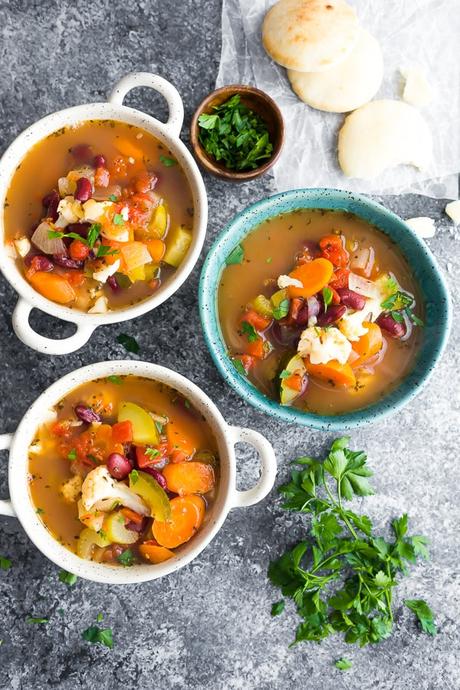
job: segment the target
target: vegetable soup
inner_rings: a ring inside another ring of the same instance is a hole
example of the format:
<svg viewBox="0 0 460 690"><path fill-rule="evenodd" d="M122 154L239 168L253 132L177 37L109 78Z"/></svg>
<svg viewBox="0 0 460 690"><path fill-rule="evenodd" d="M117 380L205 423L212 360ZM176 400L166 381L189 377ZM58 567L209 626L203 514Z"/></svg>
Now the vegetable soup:
<svg viewBox="0 0 460 690"><path fill-rule="evenodd" d="M70 393L57 404L51 419L43 423L29 449L30 493L37 513L47 528L59 542L82 558L106 563L128 565L138 562L158 563L173 557L175 549L192 538L202 525L214 500L219 474L219 464L216 440L201 414L179 393L165 385L145 378L113 375L107 378L85 383Z"/></svg>
<svg viewBox="0 0 460 690"><path fill-rule="evenodd" d="M165 146L148 132L132 125L110 120L91 120L74 127L66 127L50 135L33 147L18 167L12 179L5 203L4 217L6 242L11 245L25 278L43 296L60 304L90 313L102 313L132 305L152 295L182 262L192 241L193 205L191 191L183 170Z"/></svg>
<svg viewBox="0 0 460 690"><path fill-rule="evenodd" d="M330 415L345 413L371 404L388 394L412 369L422 336L422 310L420 293L409 266L396 246L385 234L358 217L346 212L302 209L267 220L249 234L230 254L219 285L218 306L223 336L234 364L241 376L246 376L261 392L285 405L292 405L309 412Z"/></svg>

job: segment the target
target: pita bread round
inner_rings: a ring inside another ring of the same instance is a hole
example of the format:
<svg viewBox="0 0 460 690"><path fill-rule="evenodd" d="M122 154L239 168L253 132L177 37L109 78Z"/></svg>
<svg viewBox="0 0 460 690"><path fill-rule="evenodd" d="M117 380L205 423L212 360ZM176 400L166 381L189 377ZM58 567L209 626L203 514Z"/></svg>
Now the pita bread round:
<svg viewBox="0 0 460 690"><path fill-rule="evenodd" d="M338 142L338 158L340 166L346 176L367 179L375 178L386 169L401 164L409 164L421 169L426 169L432 157L432 138L430 130L424 118L416 108L401 101L389 100L379 100L368 103L347 116L339 133Z"/></svg>
<svg viewBox="0 0 460 690"><path fill-rule="evenodd" d="M265 49L272 59L284 67L304 72L314 72L328 70L345 59L352 49L358 37L358 20L355 10L343 0L279 0L267 13L264 19L262 30L262 38Z"/></svg>
<svg viewBox="0 0 460 690"><path fill-rule="evenodd" d="M299 72L288 69L288 77L294 91L300 99L310 106L319 110L333 112L349 112L369 102L377 92L381 84L383 76L383 58L379 43L371 34L364 29L360 29L358 39L350 54L339 64L324 72Z"/></svg>

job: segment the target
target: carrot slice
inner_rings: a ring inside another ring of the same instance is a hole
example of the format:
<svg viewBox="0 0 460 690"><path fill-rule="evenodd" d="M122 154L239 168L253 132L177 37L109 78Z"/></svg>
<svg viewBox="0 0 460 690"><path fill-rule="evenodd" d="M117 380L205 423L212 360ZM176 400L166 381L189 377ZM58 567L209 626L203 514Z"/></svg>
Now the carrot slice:
<svg viewBox="0 0 460 690"><path fill-rule="evenodd" d="M156 263L160 262L163 257L165 253L166 247L165 243L160 239L153 239L147 242L147 247L151 257L154 262Z"/></svg>
<svg viewBox="0 0 460 690"><path fill-rule="evenodd" d="M325 364L312 364L307 358L304 361L308 373L313 376L339 386L345 386L350 387L356 385L356 380L355 375L349 363L341 364L336 360L332 360Z"/></svg>
<svg viewBox="0 0 460 690"><path fill-rule="evenodd" d="M143 558L148 561L155 564L161 563L174 557L174 552L167 548L153 543L145 542L139 546L139 551Z"/></svg>
<svg viewBox="0 0 460 690"><path fill-rule="evenodd" d="M131 157L135 159L142 159L143 155L142 149L131 142L129 140L120 138L115 141L115 148L123 155L127 157Z"/></svg>
<svg viewBox="0 0 460 690"><path fill-rule="evenodd" d="M256 331L264 331L271 324L272 320L271 318L267 318L258 313L254 309L249 309L242 315L241 322L245 321L246 322L253 326Z"/></svg>
<svg viewBox="0 0 460 690"><path fill-rule="evenodd" d="M330 282L328 286L336 290L342 288L348 287L349 276L350 272L347 268L339 268L333 273L333 278Z"/></svg>
<svg viewBox="0 0 460 690"><path fill-rule="evenodd" d="M131 521L138 525L142 524L143 518L144 520L143 516L128 508L124 507L120 511L126 519L126 520Z"/></svg>
<svg viewBox="0 0 460 690"><path fill-rule="evenodd" d="M302 389L303 377L299 374L295 373L284 379L284 384L289 388L296 391L300 392Z"/></svg>
<svg viewBox="0 0 460 690"><path fill-rule="evenodd" d="M323 258L319 258L297 267L288 275L293 278L300 281L304 287L300 287L288 286L288 294L290 298L299 297L308 297L312 296L324 288L329 282L333 273L333 264L328 260Z"/></svg>
<svg viewBox="0 0 460 690"><path fill-rule="evenodd" d="M351 364L352 368L354 369L362 365L367 360L379 352L383 344L383 339L381 330L378 324L370 322L363 322L363 326L368 329L367 333L360 337L358 341L352 343L352 350L357 353L358 357Z"/></svg>
<svg viewBox="0 0 460 690"><path fill-rule="evenodd" d="M61 304L67 304L75 300L76 296L74 289L68 281L58 274L39 271L29 277L29 281L38 292L48 299Z"/></svg>
<svg viewBox="0 0 460 690"><path fill-rule="evenodd" d="M196 461L185 462L169 464L163 469L163 475L167 483L168 490L178 494L181 496L192 494L203 494L208 492L214 487L215 481L214 471L211 465Z"/></svg>
<svg viewBox="0 0 460 690"><path fill-rule="evenodd" d="M171 452L174 450L180 450L184 452L187 457L192 456L197 449L201 447L204 440L197 427L196 422L196 418L186 413L179 416L179 414L169 421L166 427L166 435Z"/></svg>
<svg viewBox="0 0 460 690"><path fill-rule="evenodd" d="M131 420L127 420L115 423L112 427L112 438L115 443L128 443L132 442L133 438L133 426Z"/></svg>
<svg viewBox="0 0 460 690"><path fill-rule="evenodd" d="M152 533L155 540L161 545L170 549L178 546L190 540L202 524L205 508L204 500L197 496L187 496L185 497L176 497L170 501L171 513L171 517L169 521L161 521L155 520L152 527Z"/></svg>

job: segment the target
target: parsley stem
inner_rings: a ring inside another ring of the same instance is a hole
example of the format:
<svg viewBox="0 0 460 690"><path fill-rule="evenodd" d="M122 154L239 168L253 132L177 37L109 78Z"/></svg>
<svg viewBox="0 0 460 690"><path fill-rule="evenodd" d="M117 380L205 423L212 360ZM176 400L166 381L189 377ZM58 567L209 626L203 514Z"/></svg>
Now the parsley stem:
<svg viewBox="0 0 460 690"><path fill-rule="evenodd" d="M388 611L390 619L393 623L392 602L392 596L391 592L386 589L385 592L385 596L387 604ZM386 566L387 576L391 579L391 575L390 566L388 560L386 562Z"/></svg>
<svg viewBox="0 0 460 690"><path fill-rule="evenodd" d="M341 490L340 485L340 481L338 480L336 481L337 487L338 505L341 518L348 528L355 540L358 540L358 536L348 519L343 509L342 504Z"/></svg>

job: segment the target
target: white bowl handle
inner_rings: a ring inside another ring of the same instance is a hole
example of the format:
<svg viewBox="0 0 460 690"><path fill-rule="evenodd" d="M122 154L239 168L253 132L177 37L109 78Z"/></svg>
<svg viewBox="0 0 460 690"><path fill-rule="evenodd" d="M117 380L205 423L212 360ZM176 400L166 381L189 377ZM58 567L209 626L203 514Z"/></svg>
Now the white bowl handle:
<svg viewBox="0 0 460 690"><path fill-rule="evenodd" d="M13 312L12 319L13 329L20 340L28 346L41 353L49 355L59 355L68 354L80 348L88 341L96 326L76 322L77 330L72 336L61 339L54 339L45 337L35 332L30 325L29 318L33 307L21 297L19 299Z"/></svg>
<svg viewBox="0 0 460 690"><path fill-rule="evenodd" d="M10 500L0 500L0 515L6 516L15 517L15 513L13 509L12 504ZM4 450L9 449L13 436L12 434L0 434L0 450Z"/></svg>
<svg viewBox="0 0 460 690"><path fill-rule="evenodd" d="M125 97L128 92L134 88L145 86L157 91L164 97L168 104L169 110L169 116L165 125L171 130L174 135L179 136L184 118L184 110L182 100L176 88L168 81L162 77L148 72L135 72L129 74L124 77L116 84L109 97L109 102L116 105L122 105Z"/></svg>
<svg viewBox="0 0 460 690"><path fill-rule="evenodd" d="M269 493L273 486L275 481L277 470L277 465L275 453L273 447L263 435L256 431L248 428L230 427L230 434L232 438L233 444L240 443L247 443L253 446L259 454L261 462L261 472L259 480L255 486L249 490L241 491L235 490L235 496L233 500L233 507L243 507L250 506L259 502Z"/></svg>

